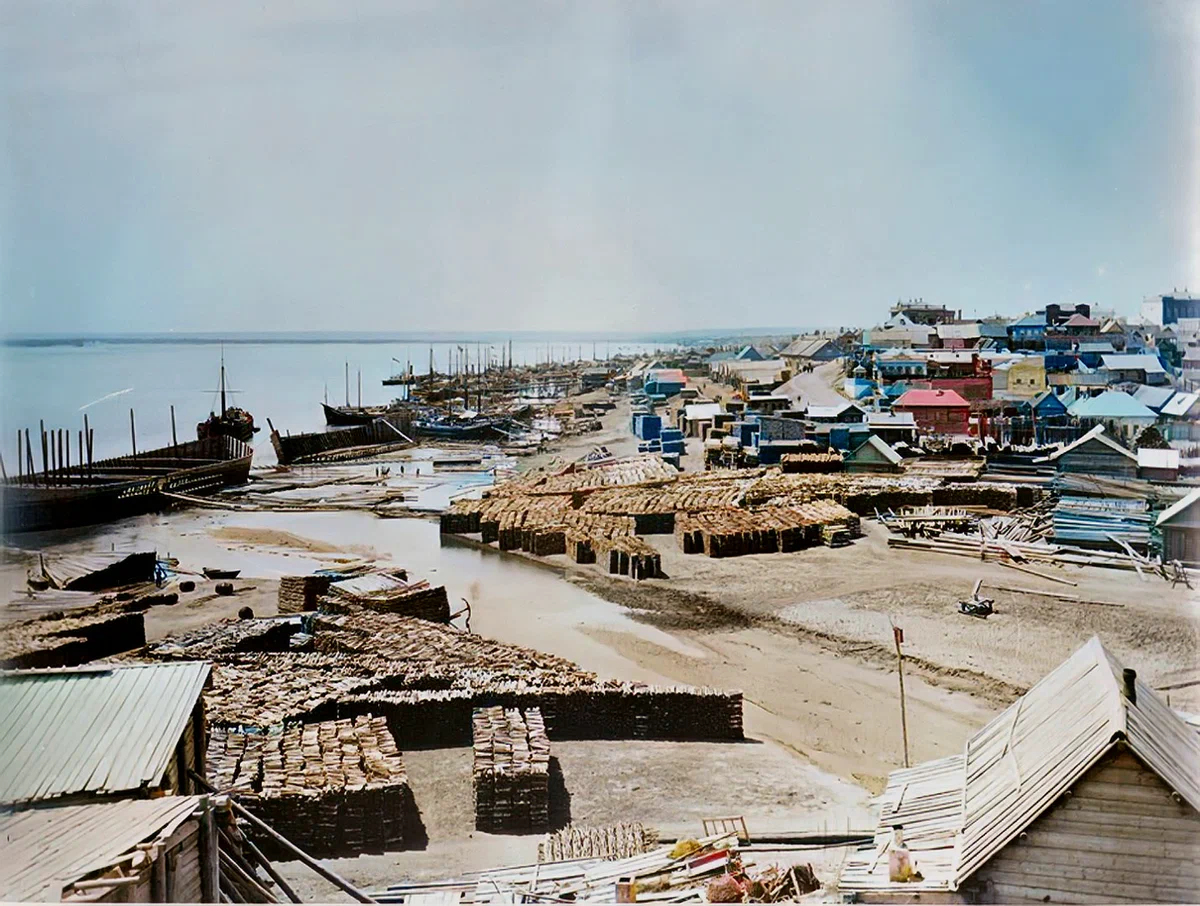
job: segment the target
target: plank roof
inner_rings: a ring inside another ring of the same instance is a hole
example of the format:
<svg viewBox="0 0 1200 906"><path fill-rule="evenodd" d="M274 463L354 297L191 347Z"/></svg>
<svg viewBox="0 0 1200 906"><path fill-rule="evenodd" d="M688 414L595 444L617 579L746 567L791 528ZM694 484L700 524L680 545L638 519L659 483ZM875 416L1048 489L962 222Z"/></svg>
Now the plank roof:
<svg viewBox="0 0 1200 906"><path fill-rule="evenodd" d="M200 797L163 797L19 811L0 815L0 839L5 840L5 858L0 861L0 899L7 901L61 901L64 888L92 874L112 867L139 844L162 835L168 836L197 809Z"/></svg>
<svg viewBox="0 0 1200 906"><path fill-rule="evenodd" d="M0 804L24 804L79 794L110 795L157 787L165 775L177 743L208 680L211 665L203 662L0 672L0 725L6 729L0 740Z"/></svg>
<svg viewBox="0 0 1200 906"><path fill-rule="evenodd" d="M1109 751L1121 744L1194 809L1200 810L1200 734L1164 703L1147 683L1135 677L1133 698L1124 691L1124 666L1094 637L968 740L962 754L893 773L880 800L881 810L872 853L863 847L848 859L838 885L845 891L864 890L917 891L921 886L887 881L886 842L894 825L903 824L905 839L929 889L955 890L1049 809Z"/></svg>

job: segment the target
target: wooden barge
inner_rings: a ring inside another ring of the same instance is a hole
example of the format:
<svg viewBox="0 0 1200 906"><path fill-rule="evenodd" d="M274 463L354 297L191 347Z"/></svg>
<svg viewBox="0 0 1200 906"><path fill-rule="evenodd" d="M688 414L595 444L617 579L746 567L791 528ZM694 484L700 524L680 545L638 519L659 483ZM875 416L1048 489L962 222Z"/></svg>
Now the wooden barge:
<svg viewBox="0 0 1200 906"><path fill-rule="evenodd" d="M247 482L253 453L252 446L230 436L213 436L202 439L119 457L10 476L0 482L0 527L7 534L91 525L152 511L170 500L165 495L205 496Z"/></svg>

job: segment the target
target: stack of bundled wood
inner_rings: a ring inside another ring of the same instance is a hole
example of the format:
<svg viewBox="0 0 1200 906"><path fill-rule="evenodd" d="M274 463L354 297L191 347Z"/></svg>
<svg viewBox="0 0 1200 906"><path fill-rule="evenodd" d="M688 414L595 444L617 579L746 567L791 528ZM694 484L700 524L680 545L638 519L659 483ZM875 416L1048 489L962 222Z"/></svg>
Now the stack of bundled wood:
<svg viewBox="0 0 1200 906"><path fill-rule="evenodd" d="M994 510L1009 511L1020 505L1026 505L1032 501L1033 489L1028 487L1019 489L1011 485L991 483L957 483L934 489L932 493L932 503L939 506L971 506L984 507Z"/></svg>
<svg viewBox="0 0 1200 906"><path fill-rule="evenodd" d="M300 575L281 577L278 593L278 608L280 613L295 613L312 611L317 608L319 598L327 592L332 581L330 577L318 575Z"/></svg>
<svg viewBox="0 0 1200 906"><path fill-rule="evenodd" d="M359 607L374 611L399 614L433 622L448 623L450 619L450 609L445 586L432 586L425 580L410 582L404 570L381 570L332 583L329 587L328 593L322 600L322 609L331 612L343 612L350 607Z"/></svg>
<svg viewBox="0 0 1200 906"><path fill-rule="evenodd" d="M473 786L476 829L487 832L537 832L546 830L549 823L549 769L550 747L541 713L536 707L522 714L520 710L491 707L476 710L472 716L474 757Z"/></svg>
<svg viewBox="0 0 1200 906"><path fill-rule="evenodd" d="M860 534L860 518L846 508L826 499L794 507L772 506L753 509L728 508L680 516L677 520L676 539L684 553L703 553L710 557L724 557L763 553L789 552L822 543L822 526L845 527L853 536Z"/></svg>
<svg viewBox="0 0 1200 906"><path fill-rule="evenodd" d="M892 478L885 476L846 473L785 475L780 472L769 472L745 489L742 503L747 506L764 505L794 505L830 498L860 515L872 514L876 510L897 509L903 506L918 506L931 504L933 490L940 484L937 480L926 478Z"/></svg>
<svg viewBox="0 0 1200 906"><path fill-rule="evenodd" d="M842 469L843 458L840 452L836 451L815 452L784 454L780 462L782 472L787 474L800 473L820 473L837 472Z"/></svg>
<svg viewBox="0 0 1200 906"><path fill-rule="evenodd" d="M920 457L906 460L901 464L905 475L938 479L949 481L973 481L978 479L986 466L986 459L982 457Z"/></svg>
<svg viewBox="0 0 1200 906"><path fill-rule="evenodd" d="M632 535L622 535L606 539L600 539L593 541L592 547L600 561L607 564L608 573L615 575L625 575L637 580L666 578L661 568L661 554L642 539Z"/></svg>
<svg viewBox="0 0 1200 906"><path fill-rule="evenodd" d="M215 729L210 744L210 776L231 780L235 787L244 780L254 792L253 810L273 828L313 856L327 858L404 848L405 826L412 809L412 798L400 753L384 719L362 716L350 719L291 726L270 734L246 734ZM275 850L272 838L263 838L261 847L269 853Z"/></svg>
<svg viewBox="0 0 1200 906"><path fill-rule="evenodd" d="M378 668L353 657L338 658L320 654L295 656L280 654L241 656L215 661L212 676L212 685L205 693L206 715L213 725L266 727L297 719L330 705L351 694L372 688L400 673L399 664L389 669ZM299 658L321 658L322 663Z"/></svg>
<svg viewBox="0 0 1200 906"><path fill-rule="evenodd" d="M987 523L985 531L990 537L1015 541L1037 541L1050 538L1053 533L1053 515L1055 504L1052 499L1047 497L1034 505L1003 516L994 517Z"/></svg>
<svg viewBox="0 0 1200 906"><path fill-rule="evenodd" d="M903 508L900 512L889 511L877 514L879 519L891 532L909 537L921 537L934 536L946 531L960 533L970 533L976 530L979 520L979 513L957 508L928 506Z"/></svg>
<svg viewBox="0 0 1200 906"><path fill-rule="evenodd" d="M188 660L211 659L224 655L246 652L278 651L282 652L290 650L290 638L302 630L301 617L293 616L287 618L243 619L232 618L208 624L150 644L146 654L153 659L183 659Z"/></svg>
<svg viewBox="0 0 1200 906"><path fill-rule="evenodd" d="M672 482L679 477L679 472L656 454L646 454L613 461L597 465L573 464L559 474L541 476L539 480L525 481L513 488L525 494L558 494L602 488Z"/></svg>
<svg viewBox="0 0 1200 906"><path fill-rule="evenodd" d="M11 669L68 667L107 657L142 646L146 643L143 613L112 612L106 608L89 608L58 619L44 617L7 624L0 633L0 666Z"/></svg>
<svg viewBox="0 0 1200 906"><path fill-rule="evenodd" d="M584 859L618 860L628 858L651 851L658 846L658 834L654 830L646 828L639 821L598 827L580 827L571 825L549 836L538 847L538 862L551 862Z"/></svg>

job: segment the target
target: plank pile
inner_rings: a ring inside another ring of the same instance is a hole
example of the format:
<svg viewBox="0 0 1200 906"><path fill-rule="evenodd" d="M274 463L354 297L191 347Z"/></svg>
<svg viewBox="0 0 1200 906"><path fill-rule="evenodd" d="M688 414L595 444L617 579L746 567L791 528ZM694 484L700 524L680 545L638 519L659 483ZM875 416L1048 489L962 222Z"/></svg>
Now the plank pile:
<svg viewBox="0 0 1200 906"><path fill-rule="evenodd" d="M258 816L314 857L327 858L404 848L405 825L412 808L412 798L400 753L384 719L362 716L351 719L292 726L267 734L245 734L214 727L209 744L209 775L218 788L239 790ZM264 850L285 857L268 838L261 841Z"/></svg>
<svg viewBox="0 0 1200 906"><path fill-rule="evenodd" d="M658 845L658 833L645 827L639 822L596 827L581 827L570 825L549 836L538 847L538 862L552 862L585 859L619 860L649 852Z"/></svg>
<svg viewBox="0 0 1200 906"><path fill-rule="evenodd" d="M826 499L794 507L770 506L752 510L732 508L682 515L677 519L676 538L683 553L703 553L710 557L723 557L762 553L791 552L822 543L822 526L843 526L854 536L861 534L859 517L846 508Z"/></svg>
<svg viewBox="0 0 1200 906"><path fill-rule="evenodd" d="M549 823L549 771L550 747L541 713L536 707L523 712L515 708L490 707L474 710L472 718L474 761L473 766L473 792L476 829L494 833L511 832L525 833L546 831Z"/></svg>
<svg viewBox="0 0 1200 906"><path fill-rule="evenodd" d="M344 612L354 606L374 611L399 614L433 622L448 623L450 619L450 609L445 586L432 586L425 580L409 582L403 570L380 570L333 583L329 587L328 594L322 598L321 609L328 612Z"/></svg>
<svg viewBox="0 0 1200 906"><path fill-rule="evenodd" d="M782 472L787 474L800 473L824 473L841 471L843 463L842 454L836 451L824 452L792 453L782 455L780 462Z"/></svg>
<svg viewBox="0 0 1200 906"><path fill-rule="evenodd" d="M299 575L281 577L278 593L278 613L296 613L314 611L317 607L318 599L328 591L331 581L331 577L318 575Z"/></svg>
<svg viewBox="0 0 1200 906"><path fill-rule="evenodd" d="M1073 496L1062 496L1052 514L1053 535L1055 542L1121 550L1121 543L1144 550L1149 546L1153 519L1146 500Z"/></svg>
<svg viewBox="0 0 1200 906"><path fill-rule="evenodd" d="M85 612L78 612L60 619L40 618L9 624L0 631L0 667L11 669L30 669L74 666L136 648L145 644L144 614L137 612L129 613L90 608Z"/></svg>
<svg viewBox="0 0 1200 906"><path fill-rule="evenodd" d="M619 535L611 538L595 540L592 544L597 556L607 559L608 573L616 575L626 575L638 580L666 577L661 568L661 555L651 546L642 539L632 535Z"/></svg>

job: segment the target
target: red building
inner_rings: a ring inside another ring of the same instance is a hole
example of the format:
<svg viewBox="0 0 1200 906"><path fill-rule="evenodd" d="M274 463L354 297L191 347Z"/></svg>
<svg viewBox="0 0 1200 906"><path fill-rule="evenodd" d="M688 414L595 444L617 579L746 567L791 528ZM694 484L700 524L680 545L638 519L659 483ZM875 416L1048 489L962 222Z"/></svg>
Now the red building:
<svg viewBox="0 0 1200 906"><path fill-rule="evenodd" d="M894 412L911 412L920 431L927 433L953 435L965 435L969 434L970 404L954 390L928 389L909 389L892 406Z"/></svg>

